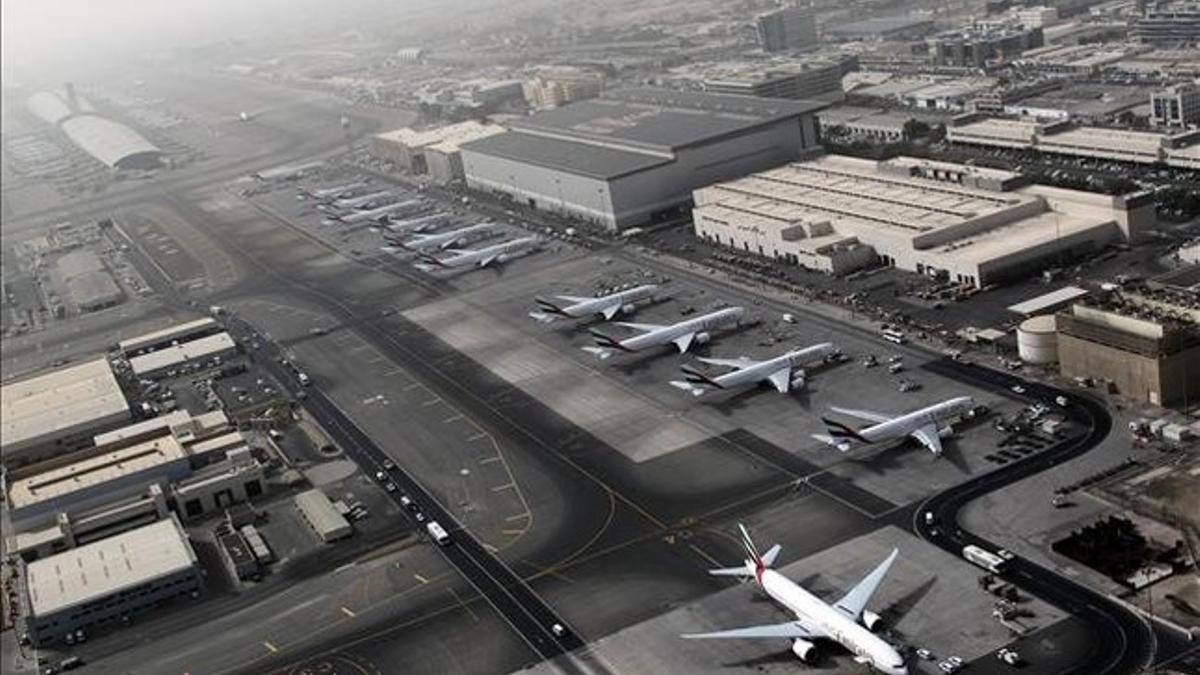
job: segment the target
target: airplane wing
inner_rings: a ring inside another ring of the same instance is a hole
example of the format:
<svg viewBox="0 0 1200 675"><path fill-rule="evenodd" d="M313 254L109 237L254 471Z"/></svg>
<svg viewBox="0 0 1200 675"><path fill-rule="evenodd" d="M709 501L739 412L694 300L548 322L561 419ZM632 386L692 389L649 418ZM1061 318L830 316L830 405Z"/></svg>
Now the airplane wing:
<svg viewBox="0 0 1200 675"><path fill-rule="evenodd" d="M479 267L485 267L489 265L497 259L502 254L498 253L494 253L484 257L480 259L477 263Z"/></svg>
<svg viewBox="0 0 1200 675"><path fill-rule="evenodd" d="M784 623L754 626L715 632L682 635L681 637L689 639L762 638L811 639L818 636L797 621L790 621Z"/></svg>
<svg viewBox="0 0 1200 675"><path fill-rule="evenodd" d="M890 567L898 555L898 549L893 549L892 553L879 565L844 596L834 604L834 607L855 621L859 621L863 612L871 597L887 573Z"/></svg>
<svg viewBox="0 0 1200 675"><path fill-rule="evenodd" d="M616 325L627 328L644 332L649 332L666 327L661 325L645 323L621 322L617 322Z"/></svg>
<svg viewBox="0 0 1200 675"><path fill-rule="evenodd" d="M909 434L918 441L935 455L940 456L943 451L939 432L936 424L931 423L920 428Z"/></svg>
<svg viewBox="0 0 1200 675"><path fill-rule="evenodd" d="M889 421L896 416L864 410L843 408L831 406L831 410L838 413L855 417L877 423L881 423Z"/></svg>
<svg viewBox="0 0 1200 675"><path fill-rule="evenodd" d="M708 358L698 358L697 360L707 364L718 366L731 368L737 370L743 369L756 364L757 362L746 357L741 357L734 359Z"/></svg>
<svg viewBox="0 0 1200 675"><path fill-rule="evenodd" d="M767 379L780 393L788 393L791 384L792 376L791 370L788 366L768 376Z"/></svg>
<svg viewBox="0 0 1200 675"><path fill-rule="evenodd" d="M687 352L695 336L694 331L674 338L672 341L678 348L681 353Z"/></svg>
<svg viewBox="0 0 1200 675"><path fill-rule="evenodd" d="M601 313L606 320L610 320L620 312L623 305L624 304L618 301L610 304L602 309Z"/></svg>
<svg viewBox="0 0 1200 675"><path fill-rule="evenodd" d="M584 302L595 298L586 298L577 296L567 295L556 295L555 297L566 302L577 303Z"/></svg>

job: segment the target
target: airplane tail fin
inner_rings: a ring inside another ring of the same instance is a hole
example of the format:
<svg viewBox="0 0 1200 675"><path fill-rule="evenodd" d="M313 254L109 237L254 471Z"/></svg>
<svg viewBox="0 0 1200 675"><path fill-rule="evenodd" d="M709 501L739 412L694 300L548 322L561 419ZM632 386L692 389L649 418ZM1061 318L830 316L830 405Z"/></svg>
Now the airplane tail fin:
<svg viewBox="0 0 1200 675"><path fill-rule="evenodd" d="M623 346L620 341L616 340L602 332L593 329L588 330L597 346L610 351L614 350L627 351L631 351Z"/></svg>
<svg viewBox="0 0 1200 675"><path fill-rule="evenodd" d="M829 436L835 439L846 440L851 439L866 443L871 442L859 434L859 432L845 424L830 419L826 417L821 417L822 421L826 426Z"/></svg>
<svg viewBox="0 0 1200 675"><path fill-rule="evenodd" d="M696 368L687 364L680 365L680 370L684 373L686 381L693 384L698 385L702 384L711 386L718 389L725 388L717 381Z"/></svg>
<svg viewBox="0 0 1200 675"><path fill-rule="evenodd" d="M758 550L745 527L739 522L738 526L741 536L741 541L747 557L745 564L739 567L721 568L709 570L710 574L718 576L739 576L752 577L761 582L761 575L767 569L772 567L781 550L781 546L777 544L768 549L765 554L760 554Z"/></svg>
<svg viewBox="0 0 1200 675"><path fill-rule="evenodd" d="M565 316L567 315L560 306L545 298L536 295L534 299L543 312L553 314L557 314Z"/></svg>

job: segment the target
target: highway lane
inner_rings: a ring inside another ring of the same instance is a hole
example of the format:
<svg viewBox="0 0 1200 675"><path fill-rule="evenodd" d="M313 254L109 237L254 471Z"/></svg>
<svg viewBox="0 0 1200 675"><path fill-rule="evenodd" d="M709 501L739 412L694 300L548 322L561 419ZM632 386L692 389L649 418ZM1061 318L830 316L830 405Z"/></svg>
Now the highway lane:
<svg viewBox="0 0 1200 675"><path fill-rule="evenodd" d="M1111 431L1112 419L1103 405L1090 398L1021 379L1006 373L946 359L927 364L928 369L941 375L967 381L977 386L1006 390L1018 384L1025 388L1025 396L1034 401L1049 401L1064 395L1069 402L1064 412L1074 421L1087 429L1086 433L1069 438L1056 446L966 482L927 499L913 514L913 529L919 536L960 557L964 546L973 544L994 551L1004 547L961 528L959 514L968 503L986 494L1081 455L1099 444ZM1154 660L1156 635L1149 625L1138 615L1099 593L1028 560L1018 558L1011 561L1001 577L1032 594L1071 613L1086 622L1092 629L1092 650L1068 672L1094 675L1139 673ZM924 515L928 512L934 515L933 523L927 523Z"/></svg>
<svg viewBox="0 0 1200 675"><path fill-rule="evenodd" d="M438 549L446 558L529 646L532 651L543 659L553 659L585 646L583 642L554 611L516 574L497 557L488 552L437 500L410 475L389 460L389 455L315 385L299 387L293 370L281 361L283 353L277 345L257 334L252 327L232 315L225 321L238 338L252 336L263 344L258 361L282 384L289 387L297 397L303 399L306 410L338 443L347 456L356 462L367 475L373 476L381 471L398 489L389 495L400 506L400 496L408 495L416 505L415 510L400 509L422 529L424 524L415 521L416 513L422 513L427 521L438 521L451 536L451 542ZM568 672L585 672L571 658L561 659L558 665Z"/></svg>

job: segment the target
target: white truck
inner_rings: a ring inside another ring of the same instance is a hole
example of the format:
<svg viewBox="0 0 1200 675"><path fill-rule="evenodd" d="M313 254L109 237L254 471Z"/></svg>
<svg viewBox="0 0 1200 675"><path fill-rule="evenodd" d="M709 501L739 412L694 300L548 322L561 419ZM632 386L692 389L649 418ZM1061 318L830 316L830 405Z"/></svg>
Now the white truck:
<svg viewBox="0 0 1200 675"><path fill-rule="evenodd" d="M1003 572L1007 562L1006 558L974 545L968 545L963 548L962 555L968 561L990 572L998 574Z"/></svg>
<svg viewBox="0 0 1200 675"><path fill-rule="evenodd" d="M440 546L445 546L451 543L451 537L443 527L436 521L431 521L426 524L427 534Z"/></svg>

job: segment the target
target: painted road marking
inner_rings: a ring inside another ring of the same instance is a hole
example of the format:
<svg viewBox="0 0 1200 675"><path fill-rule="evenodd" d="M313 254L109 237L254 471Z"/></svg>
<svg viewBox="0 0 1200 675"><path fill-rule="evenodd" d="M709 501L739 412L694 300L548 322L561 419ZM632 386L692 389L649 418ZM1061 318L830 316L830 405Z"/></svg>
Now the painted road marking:
<svg viewBox="0 0 1200 675"><path fill-rule="evenodd" d="M456 414L451 416L444 419L442 424L447 424L463 419L463 414Z"/></svg>
<svg viewBox="0 0 1200 675"><path fill-rule="evenodd" d="M520 530L504 529L501 530L502 534L509 535L519 535L524 534L526 530Z"/></svg>
<svg viewBox="0 0 1200 675"><path fill-rule="evenodd" d="M501 461L503 456L497 455L490 457L480 460L480 464L486 464L494 462Z"/></svg>
<svg viewBox="0 0 1200 675"><path fill-rule="evenodd" d="M511 522L513 521L526 519L532 516L528 512L524 513L513 515L506 518L506 521Z"/></svg>
<svg viewBox="0 0 1200 675"><path fill-rule="evenodd" d="M471 442L482 439L487 437L487 434L482 432L473 434L466 439L467 442Z"/></svg>
<svg viewBox="0 0 1200 675"><path fill-rule="evenodd" d="M490 489L494 492L498 492L509 489L515 488L515 484L510 482L506 484L497 486Z"/></svg>
<svg viewBox="0 0 1200 675"><path fill-rule="evenodd" d="M416 580L422 584L426 584L429 583L427 579L421 575L419 574L415 574L413 575Z"/></svg>
<svg viewBox="0 0 1200 675"><path fill-rule="evenodd" d="M348 608L343 606L339 608L347 617L353 618L357 616L355 612Z"/></svg>
<svg viewBox="0 0 1200 675"><path fill-rule="evenodd" d="M435 398L424 401L421 405L421 407L428 407L436 404L441 402L441 399L439 397L435 397Z"/></svg>
<svg viewBox="0 0 1200 675"><path fill-rule="evenodd" d="M419 383L414 382L404 386L401 391L410 391L421 386Z"/></svg>
<svg viewBox="0 0 1200 675"><path fill-rule="evenodd" d="M273 654L278 653L279 649L275 645L268 641L264 641L263 644L269 652Z"/></svg>

